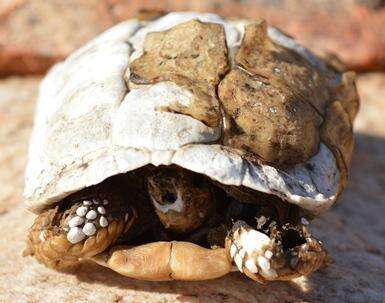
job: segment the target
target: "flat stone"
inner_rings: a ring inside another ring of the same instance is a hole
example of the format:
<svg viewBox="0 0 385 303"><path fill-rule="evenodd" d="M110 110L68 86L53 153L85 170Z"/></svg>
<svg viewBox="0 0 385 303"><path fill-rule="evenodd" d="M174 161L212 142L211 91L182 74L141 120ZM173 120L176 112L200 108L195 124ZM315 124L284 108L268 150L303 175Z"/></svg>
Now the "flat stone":
<svg viewBox="0 0 385 303"><path fill-rule="evenodd" d="M347 188L338 204L319 219L312 221L312 232L325 242L334 260L332 265L306 278L299 278L292 282L276 282L265 285L261 285L237 273L215 280L198 282L146 282L125 278L110 270L88 262L80 264L70 271L61 272L50 269L40 264L32 257L22 257L21 253L25 246L25 237L36 216L26 211L22 201L23 175L29 138L32 125L32 116L34 101L37 91L37 79L12 78L0 81L0 116L4 122L0 128L0 208L7 210L0 213L0 229L9 231L0 237L0 262L1 266L0 285L0 301L8 302L23 301L49 302L58 301L96 301L111 302L115 301L178 302L194 301L213 302L281 302L283 297L286 301L297 302L382 302L385 295L384 287L385 283L385 243L383 239L385 203L384 163L385 143L385 126L383 122L385 107L383 100L385 83L385 74L369 74L358 77L358 89L362 97L361 108L355 124L356 147L352 161L352 168Z"/></svg>
<svg viewBox="0 0 385 303"><path fill-rule="evenodd" d="M374 70L385 69L385 32L383 24L385 10L381 5L379 0L354 0L294 1L286 0L264 1L247 0L243 1L229 0L211 0L193 1L181 0L173 3L153 0L146 1L138 0L73 0L69 3L58 0L51 1L37 0L30 1L22 0L6 0L0 2L0 15L2 22L0 29L0 75L42 73L59 60L66 56L72 51L111 25L136 16L143 9L150 9L147 15L154 17L159 16L161 11L183 10L188 11L212 12L229 17L239 16L253 18L260 17L266 19L268 23L281 28L314 51L325 54L332 52L338 54L350 69L359 70Z"/></svg>
<svg viewBox="0 0 385 303"><path fill-rule="evenodd" d="M46 72L51 65L67 56L71 52L110 26L114 23L106 1L90 0L74 0L70 2L65 2L58 0L47 1L43 0L35 0L31 1L14 1L8 5L0 4L0 17L2 6L4 12L0 28L0 77L15 74L36 74Z"/></svg>
<svg viewBox="0 0 385 303"><path fill-rule="evenodd" d="M306 46L319 53L337 53L350 69L357 70L385 70L385 29L384 25L385 11L382 0L340 0L306 1L276 0L272 1L260 0L246 0L242 1L232 0L209 0L193 1L183 0L174 2L149 0L150 1L134 0L130 1L122 0L113 0L110 8L116 19L123 20L134 17L142 9L147 9L161 11L185 11L210 12L229 17L240 16L254 19L258 17L265 19L268 23L283 29L287 33L295 38Z"/></svg>

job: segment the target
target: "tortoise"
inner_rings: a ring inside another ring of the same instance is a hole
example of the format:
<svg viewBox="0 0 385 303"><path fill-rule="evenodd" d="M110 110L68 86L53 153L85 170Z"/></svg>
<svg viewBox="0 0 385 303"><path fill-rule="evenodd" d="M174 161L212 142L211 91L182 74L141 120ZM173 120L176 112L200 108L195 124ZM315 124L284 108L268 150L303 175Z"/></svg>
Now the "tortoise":
<svg viewBox="0 0 385 303"><path fill-rule="evenodd" d="M329 264L331 259L323 243L314 237L308 229L309 222L333 205L344 189L353 148L352 123L358 110L359 102L354 83L354 73L344 70L341 65L318 57L278 29L268 25L264 20L228 19L206 13L179 12L155 16L151 19L133 19L114 26L53 67L41 83L26 173L25 197L28 208L38 215L28 233L26 253L52 268L61 269L72 266L84 260L90 260L128 277L144 280L203 280L217 278L237 270L259 283L275 280L288 280L311 273Z"/></svg>

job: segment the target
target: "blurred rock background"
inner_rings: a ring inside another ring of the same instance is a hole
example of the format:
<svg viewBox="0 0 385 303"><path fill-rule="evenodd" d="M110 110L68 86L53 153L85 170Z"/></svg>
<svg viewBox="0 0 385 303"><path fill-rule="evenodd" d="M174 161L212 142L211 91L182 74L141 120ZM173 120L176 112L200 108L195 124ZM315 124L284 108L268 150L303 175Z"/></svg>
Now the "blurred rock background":
<svg viewBox="0 0 385 303"><path fill-rule="evenodd" d="M161 11L182 10L213 12L226 16L249 17L263 17L271 24L281 28L304 44L318 53L332 52L337 53L349 68L360 71L380 70L385 68L385 14L384 1L378 0L231 0L207 0L189 1L185 0L171 1L148 0L0 0L0 76L35 74L43 73L55 62L61 59L88 40L112 25L135 15L142 9L153 9Z"/></svg>
<svg viewBox="0 0 385 303"><path fill-rule="evenodd" d="M385 302L385 84L385 0L194 0L165 1L140 0L0 0L0 231L0 302L230 302ZM314 231L328 245L335 261L334 265L309 277L290 283L275 282L266 286L258 285L236 273L215 281L190 283L176 282L149 283L127 279L102 268L96 269L95 265L83 264L69 272L58 273L39 265L34 259L21 257L26 232L34 217L24 209L21 196L28 141L32 127L33 111L40 79L52 64L64 58L73 50L112 25L136 15L143 9L153 9L161 11L186 10L213 12L226 16L264 18L270 23L281 28L318 54L331 57L337 53L347 66L358 73L357 83L361 99L361 109L355 124L356 147L349 184L339 204L315 222Z"/></svg>

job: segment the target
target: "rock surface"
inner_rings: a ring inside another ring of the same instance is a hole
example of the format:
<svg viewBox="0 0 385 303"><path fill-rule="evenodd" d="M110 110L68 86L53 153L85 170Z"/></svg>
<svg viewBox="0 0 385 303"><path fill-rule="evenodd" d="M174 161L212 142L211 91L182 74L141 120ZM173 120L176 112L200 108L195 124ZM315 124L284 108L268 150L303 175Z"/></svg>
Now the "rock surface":
<svg viewBox="0 0 385 303"><path fill-rule="evenodd" d="M71 52L101 32L115 23L105 1L91 0L84 1L78 0L63 1L57 0L50 1L38 0L8 0L9 4L0 6L0 29L0 77L15 74L37 74L45 72L51 65L67 56Z"/></svg>
<svg viewBox="0 0 385 303"><path fill-rule="evenodd" d="M26 161L26 151L32 124L32 116L39 78L12 78L0 81L0 118L2 122L0 132L0 227L3 232L0 242L0 302L143 302L282 302L283 298L288 302L383 302L385 295L383 287L385 283L385 243L383 239L385 232L385 224L383 217L385 210L385 187L383 155L385 151L385 127L383 123L385 86L385 74L368 74L359 77L358 86L362 99L362 105L356 121L356 149L352 163L352 171L348 185L340 203L315 222L312 230L327 244L335 262L331 266L307 278L301 278L289 283L275 282L264 286L247 279L236 273L217 280L198 282L167 282L155 283L132 280L90 263L84 263L66 272L56 272L39 264L31 257L21 258L26 231L32 223L34 216L26 211L22 202L23 172Z"/></svg>
<svg viewBox="0 0 385 303"><path fill-rule="evenodd" d="M50 66L111 25L136 15L142 9L212 12L227 16L233 16L254 18L263 17L271 24L280 27L305 45L320 53L331 52L338 53L350 69L361 70L385 69L385 8L380 0L302 1L278 0L274 1L258 0L238 1L234 0L174 1L136 0L132 1L124 0L72 0L63 2L59 0L46 1L42 0L5 0L0 2L0 76L15 74L35 74L45 72ZM146 14L147 18L157 14Z"/></svg>
<svg viewBox="0 0 385 303"><path fill-rule="evenodd" d="M140 0L136 1L118 0L109 0L113 14L117 19L122 20L133 16L141 9L176 10L187 10L203 12L212 12L225 16L236 16L254 18L261 17L265 19L271 24L281 28L289 34L294 36L299 42L316 51L337 53L350 68L358 70L379 69L385 69L385 55L383 51L385 44L385 9L382 1L374 0L344 0L336 1L330 0L318 1L298 0L300 1L282 0L269 1L265 0L247 0L243 1L229 0L181 1L170 1Z"/></svg>

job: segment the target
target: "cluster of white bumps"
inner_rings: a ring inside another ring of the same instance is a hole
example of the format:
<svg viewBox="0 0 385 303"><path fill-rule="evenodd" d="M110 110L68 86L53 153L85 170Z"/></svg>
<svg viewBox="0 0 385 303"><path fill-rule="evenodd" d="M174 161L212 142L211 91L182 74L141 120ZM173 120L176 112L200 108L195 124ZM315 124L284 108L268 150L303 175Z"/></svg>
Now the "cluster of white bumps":
<svg viewBox="0 0 385 303"><path fill-rule="evenodd" d="M273 279L277 277L277 274L275 270L271 268L270 263L273 253L270 249L272 246L271 239L265 234L253 229L247 230L243 228L240 228L234 232L232 243L230 247L230 256L234 261L240 272L243 272L245 268L253 274L259 274L267 279Z"/></svg>
<svg viewBox="0 0 385 303"><path fill-rule="evenodd" d="M103 228L108 226L108 221L106 217L105 218L106 212L105 206L108 205L108 201L104 199L102 203L95 200L91 201L87 200L84 200L81 206L76 209L76 215L68 221L69 230L67 236L68 241L74 244L82 241L85 237L94 235L96 233L98 226Z"/></svg>

